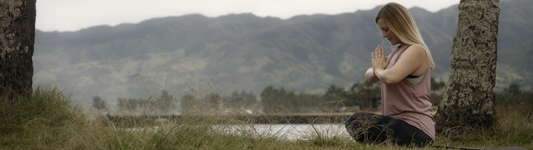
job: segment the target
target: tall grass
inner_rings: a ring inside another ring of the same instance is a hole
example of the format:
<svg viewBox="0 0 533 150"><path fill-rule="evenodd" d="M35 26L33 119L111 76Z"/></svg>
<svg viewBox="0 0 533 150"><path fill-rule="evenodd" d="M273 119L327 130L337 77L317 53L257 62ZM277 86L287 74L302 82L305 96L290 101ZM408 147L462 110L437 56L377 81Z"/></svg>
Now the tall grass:
<svg viewBox="0 0 533 150"><path fill-rule="evenodd" d="M472 133L451 138L441 137L437 136L436 145L451 145L465 147L470 147L491 148L500 147L519 146L524 147L529 149L533 149L533 118L523 115L520 111L514 110L510 110L499 108L497 111L497 121L493 127L488 129L484 129L482 133Z"/></svg>
<svg viewBox="0 0 533 150"><path fill-rule="evenodd" d="M82 122L80 115L81 108L71 104L70 96L63 94L62 91L57 88L47 87L38 87L29 100L22 99L16 100L14 104L10 103L9 99L5 96L0 96L0 113L2 117L0 117L0 134L6 134L15 132L19 132L34 128L38 128L43 126L58 127L73 123L78 123Z"/></svg>
<svg viewBox="0 0 533 150"><path fill-rule="evenodd" d="M350 137L330 134L336 132L315 128L310 133L302 133L303 137L296 140L290 140L284 137L285 133L280 132L272 134L266 134L258 129L256 125L249 122L236 119L230 115L207 114L207 118L200 119L195 114L186 114L179 119L166 122L138 122L134 128L111 122L105 118L97 119L90 119L89 115L83 113L81 109L71 103L70 97L57 88L47 87L39 87L34 92L30 100L12 105L8 101L5 97L0 100L0 149L133 149L433 149L432 147L422 148L408 148L391 146L362 144L354 142ZM438 137L435 145L445 146L484 147L482 148L512 146L516 145L532 149L533 129L530 121L515 113L500 114L498 124L492 129L488 129L483 133L472 136L464 136L468 141Z"/></svg>

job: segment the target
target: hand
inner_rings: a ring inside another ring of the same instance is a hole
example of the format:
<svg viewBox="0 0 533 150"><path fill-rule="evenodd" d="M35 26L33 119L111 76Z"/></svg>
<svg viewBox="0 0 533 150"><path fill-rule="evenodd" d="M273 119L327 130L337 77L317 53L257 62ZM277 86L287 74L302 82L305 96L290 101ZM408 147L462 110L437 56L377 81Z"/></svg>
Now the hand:
<svg viewBox="0 0 533 150"><path fill-rule="evenodd" d="M383 48L379 46L378 46L372 54L372 66L374 71L381 70L385 70L389 63L389 61L388 57L385 57Z"/></svg>

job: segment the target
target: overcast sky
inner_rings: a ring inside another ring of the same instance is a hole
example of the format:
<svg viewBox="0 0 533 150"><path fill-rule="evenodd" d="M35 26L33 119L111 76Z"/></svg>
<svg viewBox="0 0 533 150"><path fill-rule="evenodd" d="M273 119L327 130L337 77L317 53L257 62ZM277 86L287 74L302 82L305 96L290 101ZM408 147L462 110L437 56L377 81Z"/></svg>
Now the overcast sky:
<svg viewBox="0 0 533 150"><path fill-rule="evenodd" d="M135 23L152 18L172 16L179 16L189 14L201 14L210 17L216 17L229 14L252 13L257 16L264 17L268 16L286 19L298 15L327 14L337 14L372 9L379 5L383 5L393 0L39 0L37 3L37 17L36 28L43 31L74 31L93 26L100 25L109 25L113 26L123 23ZM461 0L394 0L408 8L416 6L434 12L458 3Z"/></svg>

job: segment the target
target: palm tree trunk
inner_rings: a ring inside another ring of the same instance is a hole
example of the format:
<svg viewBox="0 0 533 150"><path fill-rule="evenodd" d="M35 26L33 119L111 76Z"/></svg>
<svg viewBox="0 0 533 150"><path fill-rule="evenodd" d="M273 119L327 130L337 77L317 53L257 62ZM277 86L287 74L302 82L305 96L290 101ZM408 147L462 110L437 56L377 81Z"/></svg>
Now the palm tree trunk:
<svg viewBox="0 0 533 150"><path fill-rule="evenodd" d="M2 0L0 3L0 95L8 96L12 103L19 97L23 97L30 98L32 91L32 87L33 65L32 58L34 50L35 26L36 10L36 0Z"/></svg>
<svg viewBox="0 0 533 150"><path fill-rule="evenodd" d="M494 103L495 97L493 90L495 85L496 73L497 47L499 15L499 0L461 0L459 7L460 11L458 25L453 41L451 67L449 79L446 85L445 91L437 113L435 117L437 133L448 135L456 135L461 134L467 131L475 131L478 129L491 127L494 123L495 109Z"/></svg>

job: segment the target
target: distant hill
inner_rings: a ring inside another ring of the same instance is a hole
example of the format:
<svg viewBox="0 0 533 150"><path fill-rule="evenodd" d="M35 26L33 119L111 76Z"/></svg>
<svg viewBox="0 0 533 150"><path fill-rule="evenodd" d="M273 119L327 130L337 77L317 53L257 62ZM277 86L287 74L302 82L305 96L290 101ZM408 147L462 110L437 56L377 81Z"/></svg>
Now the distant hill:
<svg viewBox="0 0 533 150"><path fill-rule="evenodd" d="M229 92L245 90L259 95L262 89L269 85L283 86L286 90L318 93L322 92L331 84L348 86L355 82L364 80L363 72L371 66L369 53L380 44L390 52L394 47L386 40L381 38L381 34L373 19L380 7L374 9L334 15L297 16L286 20L270 17L263 18L248 14L235 14L212 18L199 15L191 15L150 19L137 24L123 24L115 26L97 26L73 32L48 32L36 31L35 53L33 58L35 71L34 79L35 83L47 83L65 80L62 86L78 95L85 95L81 100L89 102L91 96L99 95L111 104L116 102L117 97L146 97L151 94L158 94L162 88L179 94L189 86L193 86L206 92ZM498 51L497 90L514 81L529 90L533 84L533 8L533 0L502 0L500 18ZM446 80L450 66L452 40L457 25L458 15L457 5L433 13L417 7L410 9L435 60L437 66L432 76L440 80ZM142 75L144 82L139 78L136 74Z"/></svg>

